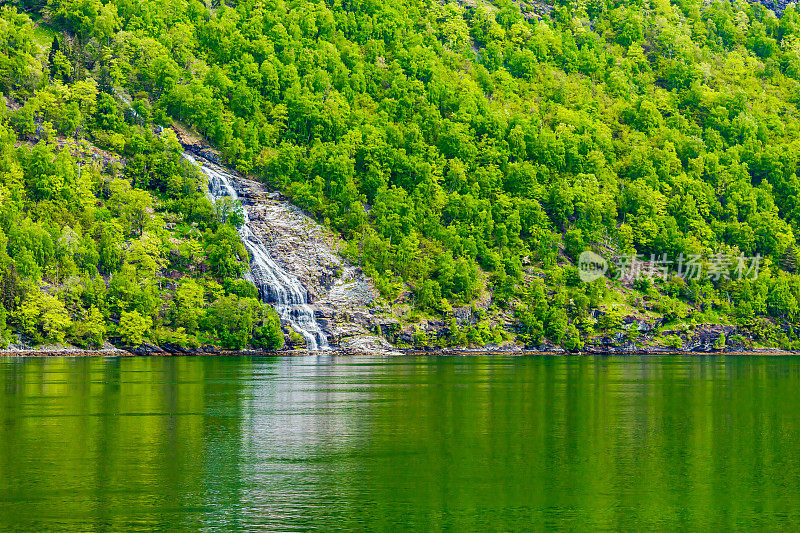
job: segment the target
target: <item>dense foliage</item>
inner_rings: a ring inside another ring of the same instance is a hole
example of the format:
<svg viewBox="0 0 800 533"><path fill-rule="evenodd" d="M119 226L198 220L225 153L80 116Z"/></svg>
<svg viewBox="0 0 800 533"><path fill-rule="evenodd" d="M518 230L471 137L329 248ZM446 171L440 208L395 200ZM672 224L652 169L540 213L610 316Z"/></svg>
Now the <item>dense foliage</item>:
<svg viewBox="0 0 800 533"><path fill-rule="evenodd" d="M410 288L416 308L433 316L492 295L493 311L513 311L523 340L534 343L546 338L575 350L590 336L617 328L620 313L658 314L670 322L733 322L750 329L759 342L793 344L800 292L796 253L800 206L798 173L800 68L800 16L792 5L780 18L757 3L687 0L559 2L533 16L507 0L493 2L244 0L201 3L197 0L22 0L18 3L60 31L45 60L37 61L32 25L6 7L0 32L15 34L0 41L0 88L27 102L5 119L4 224L10 261L20 279L59 281L115 273L99 314L140 313L124 322L141 330L152 317L155 329L172 315L154 311L154 271L165 261L185 261L184 269L211 260L200 300L233 305L209 287L210 278L235 276L236 272L213 262L212 246L235 246L233 230L215 224L170 139L147 134L149 122L183 121L206 136L232 165L269 183L347 238L346 252L364 267L390 302ZM573 263L585 248L611 253L730 255L764 255L759 279L646 282L618 291L604 281L579 283ZM56 135L87 138L126 157L127 164L117 180L95 169L77 173L75 160L48 141ZM94 249L53 274L64 227L79 227L75 243ZM486 327L463 332L454 327L451 343L493 341L499 334ZM182 245L169 244L155 219L180 218ZM121 116L112 97L114 85L134 95L133 111ZM20 245L14 231L49 238L54 251ZM118 277L139 288L138 299L111 297ZM23 140L43 131L44 143L13 150L13 130ZM35 305L65 306L54 315L70 315L69 299L49 297ZM167 252L194 242L201 253ZM141 218L151 198L159 214ZM104 242L130 242L125 251ZM84 208L99 198L101 207Z"/></svg>
<svg viewBox="0 0 800 533"><path fill-rule="evenodd" d="M109 337L129 347L146 341L192 347L202 343L237 349L250 345L281 347L283 339L276 313L260 303L255 287L237 278L247 266L246 255L235 228L218 220L201 187L205 185L198 171L184 161L181 146L171 129L155 136L144 112L124 115L114 98L91 77L70 75L77 70L54 39L49 56L41 54L33 24L11 7L0 9L0 89L13 105L0 116L0 340L8 342L12 327L33 343L72 343L86 347L98 347ZM88 141L108 147L115 153L101 150Z"/></svg>

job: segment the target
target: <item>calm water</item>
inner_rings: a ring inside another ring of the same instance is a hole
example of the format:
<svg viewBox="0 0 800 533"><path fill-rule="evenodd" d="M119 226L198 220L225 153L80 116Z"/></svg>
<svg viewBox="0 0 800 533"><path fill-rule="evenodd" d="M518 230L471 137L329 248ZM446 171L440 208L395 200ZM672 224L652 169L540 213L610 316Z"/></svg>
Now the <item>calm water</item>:
<svg viewBox="0 0 800 533"><path fill-rule="evenodd" d="M509 358L386 358L382 359L324 358L101 358L0 359L0 530L293 530L324 529L506 530L558 528L658 529L800 528L800 358Z"/></svg>

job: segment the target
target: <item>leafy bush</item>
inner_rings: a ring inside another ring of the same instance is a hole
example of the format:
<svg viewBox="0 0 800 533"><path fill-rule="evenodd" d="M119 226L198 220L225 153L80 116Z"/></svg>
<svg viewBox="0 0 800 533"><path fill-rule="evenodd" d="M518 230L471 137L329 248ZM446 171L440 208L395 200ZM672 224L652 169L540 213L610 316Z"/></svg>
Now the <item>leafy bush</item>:
<svg viewBox="0 0 800 533"><path fill-rule="evenodd" d="M15 313L14 317L22 333L30 338L37 344L47 341L49 343L60 343L64 342L66 334L72 323L71 319L62 302L50 294L40 291L30 291Z"/></svg>
<svg viewBox="0 0 800 533"><path fill-rule="evenodd" d="M122 312L117 330L117 333L125 346L137 346L141 345L152 324L151 318L142 316L138 311L134 310L129 312Z"/></svg>

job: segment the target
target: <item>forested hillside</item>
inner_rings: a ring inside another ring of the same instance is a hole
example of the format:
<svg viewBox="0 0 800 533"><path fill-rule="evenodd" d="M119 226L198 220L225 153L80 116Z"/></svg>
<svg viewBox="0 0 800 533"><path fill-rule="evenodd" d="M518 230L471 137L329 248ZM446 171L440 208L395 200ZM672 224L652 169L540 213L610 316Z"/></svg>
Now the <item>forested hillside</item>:
<svg viewBox="0 0 800 533"><path fill-rule="evenodd" d="M344 252L374 279L389 309L410 303L415 309L401 316L411 322L427 317L451 320L450 335L434 340L421 335L414 342L457 345L486 343L515 337L531 346L546 340L575 350L594 337L617 331L623 315L658 317L675 330L705 323L738 325L744 343L796 347L800 286L797 265L800 122L800 17L792 5L780 17L758 4L720 1L632 2L604 0L536 5L526 3L346 0L342 2L150 0L23 0L3 8L0 23L0 88L11 104L1 123L0 195L3 237L3 302L9 326L34 336L100 339L140 320L143 337L219 343L226 313L251 305L249 329L263 312L245 283L232 281L246 267L234 228L207 203L169 130L158 137L155 127L179 121L203 134L232 166L271 185L346 239ZM694 280L671 274L662 279L581 282L575 265L579 254L590 248L609 260L617 254L700 258L706 269ZM707 274L720 256L762 256L757 280ZM125 159L125 165L92 163L79 155L86 142ZM477 324L460 328L451 317L453 306L476 305ZM160 285L165 271L184 275L170 290ZM119 102L118 90L133 96L131 109ZM96 333L82 332L83 323L98 324Z"/></svg>
<svg viewBox="0 0 800 533"><path fill-rule="evenodd" d="M17 331L30 343L69 343L88 348L100 347L107 337L124 346L136 346L145 341L187 347L209 344L240 349L248 344L275 349L284 343L275 312L260 303L255 287L237 278L247 267L246 256L235 229L201 192L205 184L198 171L182 160L182 148L171 129L159 137L152 133L147 115L148 104L125 116L106 88L88 74L87 66L73 63L60 49L71 50L51 32L34 27L28 17L7 6L0 9L0 87L10 106L0 118L0 266L2 273L0 292L0 339L6 344ZM42 54L42 44L51 45L49 53Z"/></svg>

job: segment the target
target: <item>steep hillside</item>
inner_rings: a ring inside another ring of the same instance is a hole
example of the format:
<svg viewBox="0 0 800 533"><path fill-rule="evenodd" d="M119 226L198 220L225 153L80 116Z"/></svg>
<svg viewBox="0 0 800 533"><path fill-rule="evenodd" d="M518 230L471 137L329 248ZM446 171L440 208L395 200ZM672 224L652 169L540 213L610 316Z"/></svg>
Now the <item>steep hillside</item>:
<svg viewBox="0 0 800 533"><path fill-rule="evenodd" d="M82 138L125 157L131 190L169 197L171 171L162 179L136 158L147 132L179 120L203 135L226 163L273 191L278 191L343 240L339 250L375 284L384 334L402 345L422 347L496 344L559 345L571 350L593 347L692 346L695 331L725 331L717 345L797 347L800 279L797 274L798 178L798 99L800 71L800 19L792 5L779 17L759 4L689 1L556 3L551 9L538 3L426 1L314 3L304 1L50 0L47 4L19 1L55 39L4 7L2 30L16 35L1 42L0 87L20 108L8 113L4 127L22 141L47 137L46 122L56 137ZM22 213L48 188L25 183ZM132 108L120 116L112 97L120 91L132 95ZM46 271L25 273L31 283L62 284ZM217 282L236 272L211 270L194 278ZM9 245L9 265L23 261ZM195 216L181 206L174 216Z"/></svg>

